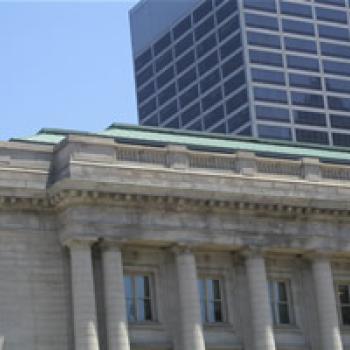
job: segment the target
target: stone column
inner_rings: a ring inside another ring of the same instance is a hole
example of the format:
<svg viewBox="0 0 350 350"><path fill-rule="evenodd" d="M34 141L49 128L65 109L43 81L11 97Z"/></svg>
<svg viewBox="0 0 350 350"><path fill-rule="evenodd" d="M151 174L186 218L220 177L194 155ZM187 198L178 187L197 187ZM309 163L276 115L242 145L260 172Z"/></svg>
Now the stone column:
<svg viewBox="0 0 350 350"><path fill-rule="evenodd" d="M104 278L105 306L105 311L107 323L107 334L108 350L130 350L130 345L128 333L128 326L126 314L126 308L123 275L123 270L122 255L119 242L105 241L102 247L102 258Z"/></svg>
<svg viewBox="0 0 350 350"><path fill-rule="evenodd" d="M319 328L319 336L321 343L321 350L342 350L343 348L340 332L333 281L330 261L328 257L324 255L315 255L312 259L312 268L315 290L315 296L318 310Z"/></svg>
<svg viewBox="0 0 350 350"><path fill-rule="evenodd" d="M72 292L73 302L74 330L75 346L75 350L99 350L99 342L97 328L97 323L96 306L94 284L91 251L91 245L96 241L89 239L73 239L64 243L70 248L71 264Z"/></svg>
<svg viewBox="0 0 350 350"><path fill-rule="evenodd" d="M202 324L201 315L197 273L195 257L189 248L185 247L178 247L175 249L176 258L177 274L179 290L179 302L180 322L182 350L205 350L205 345Z"/></svg>
<svg viewBox="0 0 350 350"><path fill-rule="evenodd" d="M244 254L246 258L245 263L249 287L249 292L251 311L253 346L253 350L276 350L275 341L273 331L273 325L271 313L268 289L268 284L266 276L265 259L260 251L249 251Z"/></svg>

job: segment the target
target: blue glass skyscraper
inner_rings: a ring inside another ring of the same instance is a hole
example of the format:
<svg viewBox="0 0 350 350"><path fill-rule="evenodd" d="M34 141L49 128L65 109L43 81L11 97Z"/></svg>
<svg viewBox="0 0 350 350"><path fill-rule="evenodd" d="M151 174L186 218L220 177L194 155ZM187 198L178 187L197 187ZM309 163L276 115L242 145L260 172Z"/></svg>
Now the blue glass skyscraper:
<svg viewBox="0 0 350 350"><path fill-rule="evenodd" d="M139 119L140 125L159 126L231 134L249 135L258 137L337 146L350 146L350 0L203 0L143 0L132 9L130 15Z"/></svg>

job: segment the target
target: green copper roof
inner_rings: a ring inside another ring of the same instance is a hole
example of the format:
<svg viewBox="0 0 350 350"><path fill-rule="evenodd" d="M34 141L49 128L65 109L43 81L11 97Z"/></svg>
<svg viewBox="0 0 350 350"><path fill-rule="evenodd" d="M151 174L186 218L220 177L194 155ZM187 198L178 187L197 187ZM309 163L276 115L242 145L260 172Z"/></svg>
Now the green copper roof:
<svg viewBox="0 0 350 350"><path fill-rule="evenodd" d="M99 133L91 133L71 130L53 129L42 129L35 135L27 138L11 139L14 141L38 143L57 144L63 140L68 134L72 134L90 136L112 137L119 142L125 142L137 144L148 144L157 145L176 144L185 145L191 148L198 148L211 151L233 152L239 150L251 151L256 153L267 154L284 157L313 157L325 160L332 161L350 162L350 150L346 149L333 147L311 146L303 144L298 144L232 136L176 130L170 129L154 128L121 124L112 124L109 128Z"/></svg>

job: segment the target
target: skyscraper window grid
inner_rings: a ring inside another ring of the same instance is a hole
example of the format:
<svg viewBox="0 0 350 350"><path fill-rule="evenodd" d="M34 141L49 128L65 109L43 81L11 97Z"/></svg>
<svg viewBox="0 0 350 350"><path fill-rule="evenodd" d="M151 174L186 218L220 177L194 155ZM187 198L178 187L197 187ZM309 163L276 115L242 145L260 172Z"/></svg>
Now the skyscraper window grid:
<svg viewBox="0 0 350 350"><path fill-rule="evenodd" d="M241 134L319 144L332 144L338 146L350 146L349 116L350 108L350 35L349 28L350 18L349 1L335 0L292 1L272 0L256 1L248 0L206 1L198 1L198 6L175 22L151 47L136 55L135 66L136 76L143 77L150 68L154 69L159 55L157 49L163 42L173 57L162 72L168 85L161 90L153 83L137 84L140 124L161 126L213 132ZM140 70L140 63L148 55L148 63ZM143 97L150 84L149 97ZM149 74L149 82L156 75Z"/></svg>

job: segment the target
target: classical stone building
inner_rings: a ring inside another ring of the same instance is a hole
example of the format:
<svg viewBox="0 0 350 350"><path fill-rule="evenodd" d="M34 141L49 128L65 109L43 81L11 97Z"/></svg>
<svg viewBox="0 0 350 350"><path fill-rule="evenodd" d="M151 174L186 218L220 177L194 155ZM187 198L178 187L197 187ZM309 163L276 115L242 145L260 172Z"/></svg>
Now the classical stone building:
<svg viewBox="0 0 350 350"><path fill-rule="evenodd" d="M350 154L346 150L307 147L193 133L117 125L113 125L102 133L91 134L72 131L44 130L30 138L0 143L0 336L5 350L320 350L350 350Z"/></svg>

